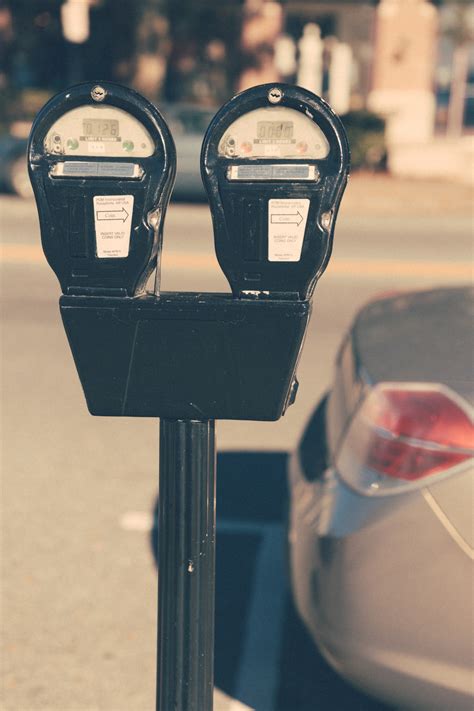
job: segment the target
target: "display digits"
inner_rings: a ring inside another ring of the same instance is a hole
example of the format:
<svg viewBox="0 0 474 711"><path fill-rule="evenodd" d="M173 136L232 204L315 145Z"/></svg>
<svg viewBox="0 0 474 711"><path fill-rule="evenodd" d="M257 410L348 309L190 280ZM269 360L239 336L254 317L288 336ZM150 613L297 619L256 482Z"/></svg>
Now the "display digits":
<svg viewBox="0 0 474 711"><path fill-rule="evenodd" d="M291 139L293 135L293 122L263 121L259 121L257 124L257 135L258 139Z"/></svg>
<svg viewBox="0 0 474 711"><path fill-rule="evenodd" d="M119 120L106 120L91 118L93 119L84 119L83 124L83 130L85 139L99 137L107 138L111 137L115 138L119 136Z"/></svg>

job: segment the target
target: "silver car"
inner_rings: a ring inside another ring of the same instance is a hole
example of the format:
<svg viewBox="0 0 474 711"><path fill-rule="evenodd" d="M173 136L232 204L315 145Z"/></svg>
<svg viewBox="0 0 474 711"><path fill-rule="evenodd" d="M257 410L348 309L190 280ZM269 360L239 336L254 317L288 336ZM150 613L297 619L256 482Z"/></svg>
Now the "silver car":
<svg viewBox="0 0 474 711"><path fill-rule="evenodd" d="M359 313L339 351L331 393L319 404L289 465L290 495L289 545L292 586L297 610L326 659L340 674L367 693L398 707L450 711L473 710L473 492L472 483L474 434L472 420L473 386L473 289L455 288L400 295L372 302Z"/></svg>

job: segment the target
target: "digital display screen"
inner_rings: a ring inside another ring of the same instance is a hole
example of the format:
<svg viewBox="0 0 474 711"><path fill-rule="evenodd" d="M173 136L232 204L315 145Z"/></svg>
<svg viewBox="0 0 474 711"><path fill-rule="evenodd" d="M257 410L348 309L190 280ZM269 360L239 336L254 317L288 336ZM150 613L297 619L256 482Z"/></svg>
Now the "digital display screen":
<svg viewBox="0 0 474 711"><path fill-rule="evenodd" d="M107 119L91 118L83 120L83 131L85 138L96 138L119 139L119 121L115 119Z"/></svg>
<svg viewBox="0 0 474 711"><path fill-rule="evenodd" d="M292 139L294 125L292 121L257 121L257 138L265 140Z"/></svg>
<svg viewBox="0 0 474 711"><path fill-rule="evenodd" d="M304 160L309 159L325 159L329 153L329 143L323 131L314 118L302 111L283 106L277 107L270 107L264 106L243 114L229 125L223 133L218 146L218 154L228 159L249 158L275 158ZM228 179L242 179L234 176Z"/></svg>

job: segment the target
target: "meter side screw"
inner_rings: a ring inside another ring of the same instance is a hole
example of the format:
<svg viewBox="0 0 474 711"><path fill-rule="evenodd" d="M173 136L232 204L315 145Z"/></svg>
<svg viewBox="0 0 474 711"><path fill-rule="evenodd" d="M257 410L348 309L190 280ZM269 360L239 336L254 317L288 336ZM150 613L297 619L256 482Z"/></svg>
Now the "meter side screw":
<svg viewBox="0 0 474 711"><path fill-rule="evenodd" d="M94 101L100 102L104 100L107 94L107 90L99 85L96 85L91 91L91 96Z"/></svg>
<svg viewBox="0 0 474 711"><path fill-rule="evenodd" d="M278 88L274 88L270 89L267 96L268 100L270 103L275 104L279 103L283 97L283 92Z"/></svg>
<svg viewBox="0 0 474 711"><path fill-rule="evenodd" d="M329 212L324 212L321 217L321 223L324 229L329 229L332 219L332 211L327 211Z"/></svg>

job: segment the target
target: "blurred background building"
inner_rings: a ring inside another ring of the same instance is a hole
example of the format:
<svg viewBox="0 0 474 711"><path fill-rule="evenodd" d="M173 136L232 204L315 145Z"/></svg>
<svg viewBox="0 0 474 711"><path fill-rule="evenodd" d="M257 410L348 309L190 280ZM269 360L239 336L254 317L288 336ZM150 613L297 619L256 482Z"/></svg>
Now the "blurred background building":
<svg viewBox="0 0 474 711"><path fill-rule="evenodd" d="M85 79L109 79L133 86L155 102L218 106L237 91L255 84L281 80L300 84L325 97L342 116L351 135L355 166L378 168L386 165L396 175L445 177L466 181L473 180L474 86L474 3L427 0L333 0L327 3L310 0L109 0L0 0L0 131L25 133L35 112L53 92Z"/></svg>

